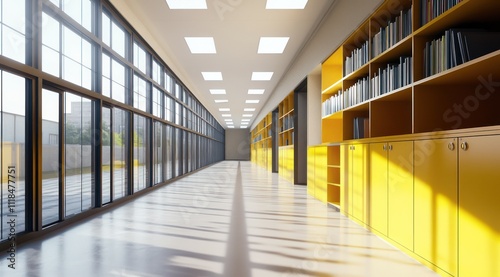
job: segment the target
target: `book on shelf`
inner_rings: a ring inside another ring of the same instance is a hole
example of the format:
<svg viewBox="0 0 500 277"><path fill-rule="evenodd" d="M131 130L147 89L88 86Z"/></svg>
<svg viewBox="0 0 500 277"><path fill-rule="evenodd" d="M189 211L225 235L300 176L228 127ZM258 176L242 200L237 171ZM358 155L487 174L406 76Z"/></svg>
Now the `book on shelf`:
<svg viewBox="0 0 500 277"><path fill-rule="evenodd" d="M425 26L424 25L445 12L464 0L421 0L421 26Z"/></svg>
<svg viewBox="0 0 500 277"><path fill-rule="evenodd" d="M378 69L371 80L371 85L372 93L371 97L376 97L384 94L391 91L405 86L411 84L413 79L412 68L412 57L401 56L398 62L394 63L390 63L385 66Z"/></svg>
<svg viewBox="0 0 500 277"><path fill-rule="evenodd" d="M455 28L447 30L441 37L434 40L426 42L424 50L424 76L428 77L438 73L449 69L500 49L500 32L495 32L479 29L460 29Z"/></svg>
<svg viewBox="0 0 500 277"><path fill-rule="evenodd" d="M369 122L368 118L364 117L355 117L353 120L353 139L360 139L368 137L369 133Z"/></svg>
<svg viewBox="0 0 500 277"><path fill-rule="evenodd" d="M345 76L353 72L361 67L369 61L369 41L365 41L360 48L357 48L353 50L350 54L350 56L346 57L344 63L344 76Z"/></svg>
<svg viewBox="0 0 500 277"><path fill-rule="evenodd" d="M372 57L375 57L382 53L405 38L412 33L412 5L408 10L401 10L399 15L391 21L388 22L386 27L380 27L379 32L373 36L372 41Z"/></svg>

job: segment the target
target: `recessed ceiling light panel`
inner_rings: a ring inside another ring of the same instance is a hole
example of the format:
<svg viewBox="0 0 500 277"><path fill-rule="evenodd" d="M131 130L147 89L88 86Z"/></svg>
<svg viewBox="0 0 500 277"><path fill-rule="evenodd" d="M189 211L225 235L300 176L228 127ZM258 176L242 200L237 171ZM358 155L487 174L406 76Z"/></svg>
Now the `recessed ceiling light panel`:
<svg viewBox="0 0 500 277"><path fill-rule="evenodd" d="M259 95L264 94L265 90L266 89L249 89L248 92L248 94L254 94Z"/></svg>
<svg viewBox="0 0 500 277"><path fill-rule="evenodd" d="M244 114L241 116L246 117L251 117L254 115L252 114Z"/></svg>
<svg viewBox="0 0 500 277"><path fill-rule="evenodd" d="M267 0L266 7L266 9L304 9L308 1L309 0Z"/></svg>
<svg viewBox="0 0 500 277"><path fill-rule="evenodd" d="M231 114L222 114L222 117L231 117Z"/></svg>
<svg viewBox="0 0 500 277"><path fill-rule="evenodd" d="M202 72L203 77L205 81L221 81L223 80L222 73L220 72Z"/></svg>
<svg viewBox="0 0 500 277"><path fill-rule="evenodd" d="M170 9L207 9L207 5L206 0L166 0L167 3Z"/></svg>
<svg viewBox="0 0 500 277"><path fill-rule="evenodd" d="M213 95L222 95L226 94L226 90L224 89L210 89L210 93Z"/></svg>
<svg viewBox="0 0 500 277"><path fill-rule="evenodd" d="M222 99L217 99L213 101L215 101L215 103L228 103L228 100Z"/></svg>
<svg viewBox="0 0 500 277"><path fill-rule="evenodd" d="M214 54L216 53L216 49L215 44L213 37L185 37L185 40L192 54Z"/></svg>
<svg viewBox="0 0 500 277"><path fill-rule="evenodd" d="M219 108L219 111L224 112L229 112L230 110L230 108Z"/></svg>
<svg viewBox="0 0 500 277"><path fill-rule="evenodd" d="M258 49L258 53L261 54L279 54L283 53L288 42L289 38L290 37L261 37L260 40Z"/></svg>
<svg viewBox="0 0 500 277"><path fill-rule="evenodd" d="M245 103L250 104L256 104L260 102L260 100L246 100Z"/></svg>
<svg viewBox="0 0 500 277"><path fill-rule="evenodd" d="M244 111L247 112L252 112L256 110L255 108L245 108Z"/></svg>
<svg viewBox="0 0 500 277"><path fill-rule="evenodd" d="M268 81L272 79L273 73L274 72L253 72L252 75L251 80L254 81Z"/></svg>

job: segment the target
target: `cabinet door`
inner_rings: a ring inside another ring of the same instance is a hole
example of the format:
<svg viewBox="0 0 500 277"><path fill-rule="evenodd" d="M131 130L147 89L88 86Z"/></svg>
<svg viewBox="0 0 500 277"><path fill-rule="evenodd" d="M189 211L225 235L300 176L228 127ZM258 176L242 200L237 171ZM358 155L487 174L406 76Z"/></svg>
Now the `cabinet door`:
<svg viewBox="0 0 500 277"><path fill-rule="evenodd" d="M369 226L387 236L388 218L388 167L386 143L374 143L370 145L370 166L369 170L370 174L370 178L369 185L370 189L368 205L369 204L370 215L367 222Z"/></svg>
<svg viewBox="0 0 500 277"><path fill-rule="evenodd" d="M350 172L351 172L350 145L341 145L340 151L341 165L341 211L346 215L352 215L352 203L351 199L352 193L352 189L350 184L351 180Z"/></svg>
<svg viewBox="0 0 500 277"><path fill-rule="evenodd" d="M458 154L457 147L457 139L437 139L431 140L415 141L414 160L414 182L415 186L414 207L414 252L452 275L457 276L457 240L458 236L457 229L458 214L457 203L458 192L457 173Z"/></svg>
<svg viewBox="0 0 500 277"><path fill-rule="evenodd" d="M388 144L389 153L388 166L389 179L388 184L388 236L395 241L410 250L413 250L413 142L396 142Z"/></svg>
<svg viewBox="0 0 500 277"><path fill-rule="evenodd" d="M308 194L314 197L315 197L315 178L316 180L315 173L315 147L309 147L308 149L307 162L307 190Z"/></svg>
<svg viewBox="0 0 500 277"><path fill-rule="evenodd" d="M459 139L460 144L464 149L459 149L459 262L459 277L483 276L500 276L500 148L500 136L485 136Z"/></svg>
<svg viewBox="0 0 500 277"><path fill-rule="evenodd" d="M367 179L368 155L367 151L368 147L363 144L356 144L352 146L351 154L352 166L351 170L352 188L353 216L362 222L366 223L366 215L368 214L366 205L367 199L366 195L367 191Z"/></svg>
<svg viewBox="0 0 500 277"><path fill-rule="evenodd" d="M316 147L315 154L316 158L315 159L315 174L316 178L315 183L316 184L315 191L316 198L325 203L327 203L328 192L327 189L327 146L321 147Z"/></svg>

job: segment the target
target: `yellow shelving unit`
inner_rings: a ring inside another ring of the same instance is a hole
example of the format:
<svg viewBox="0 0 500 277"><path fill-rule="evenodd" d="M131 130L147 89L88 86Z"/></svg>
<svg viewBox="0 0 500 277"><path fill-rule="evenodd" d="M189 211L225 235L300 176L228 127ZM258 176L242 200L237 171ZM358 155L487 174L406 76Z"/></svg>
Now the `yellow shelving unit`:
<svg viewBox="0 0 500 277"><path fill-rule="evenodd" d="M266 169L270 171L272 170L272 134L271 130L272 122L272 113L269 113L251 132L251 161Z"/></svg>
<svg viewBox="0 0 500 277"><path fill-rule="evenodd" d="M278 126L279 132L278 136L279 158L278 165L279 163L279 174L285 179L293 183L294 183L294 106L294 93L293 91L286 97L285 97L278 107Z"/></svg>
<svg viewBox="0 0 500 277"><path fill-rule="evenodd" d="M386 1L357 28L322 64L322 144L308 148L308 193L324 202L338 205L344 214L407 253L443 276L467 277L472 276L500 276L500 222L497 218L500 208L496 197L499 193L498 177L500 133L500 69L500 50L482 54L461 64L441 66L457 52L450 51L428 52L430 45L447 45L449 30L480 29L496 32L500 31L500 0L464 0L460 1L422 0L403 0L399 1ZM437 67L428 71L430 63Z"/></svg>

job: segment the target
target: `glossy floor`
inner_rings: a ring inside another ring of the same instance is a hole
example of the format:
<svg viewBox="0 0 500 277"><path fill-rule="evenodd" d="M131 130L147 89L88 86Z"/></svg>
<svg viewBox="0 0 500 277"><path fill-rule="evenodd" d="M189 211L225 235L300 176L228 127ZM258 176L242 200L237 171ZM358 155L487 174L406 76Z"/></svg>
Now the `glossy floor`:
<svg viewBox="0 0 500 277"><path fill-rule="evenodd" d="M124 205L67 229L55 235L19 246L16 253L16 269L10 269L3 253L0 262L0 276L72 276L233 276L237 277L254 276L385 276L421 276L439 276L325 205L308 196L304 186L295 186L248 162L225 161L212 166L134 200Z"/></svg>

